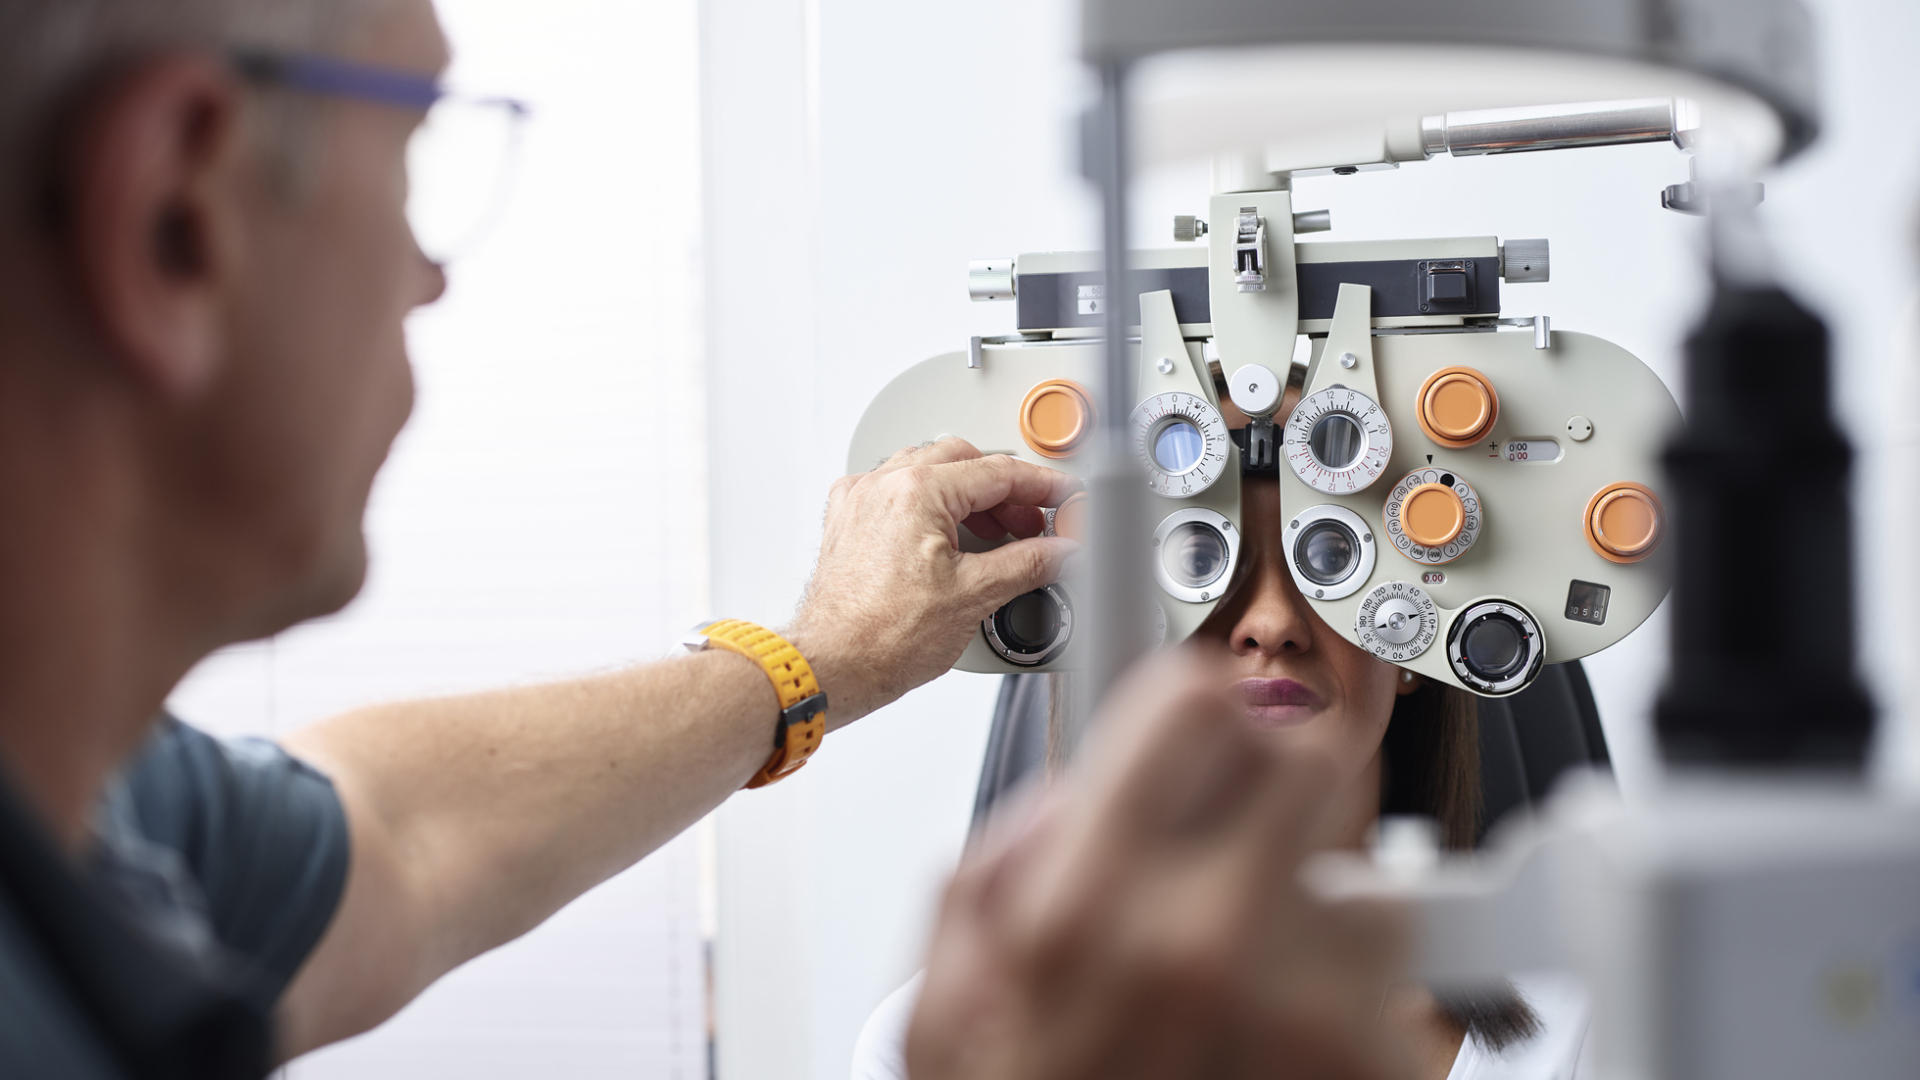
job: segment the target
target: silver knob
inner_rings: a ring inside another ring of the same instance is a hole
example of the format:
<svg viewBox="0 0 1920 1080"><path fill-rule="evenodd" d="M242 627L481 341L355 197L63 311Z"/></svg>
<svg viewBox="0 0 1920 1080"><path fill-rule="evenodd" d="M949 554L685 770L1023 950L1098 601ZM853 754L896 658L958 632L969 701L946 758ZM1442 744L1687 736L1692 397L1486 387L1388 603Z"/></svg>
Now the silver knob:
<svg viewBox="0 0 1920 1080"><path fill-rule="evenodd" d="M1186 242L1193 241L1208 234L1208 227L1206 222L1192 215L1177 215L1174 220L1173 232L1175 241Z"/></svg>
<svg viewBox="0 0 1920 1080"><path fill-rule="evenodd" d="M1546 238L1534 239L1509 239L1501 247L1501 276L1509 283L1543 283L1549 280L1550 261L1549 242Z"/></svg>
<svg viewBox="0 0 1920 1080"><path fill-rule="evenodd" d="M1384 641L1393 646L1407 645L1420 635L1421 624L1421 614L1418 606L1410 599L1403 597L1393 597L1384 601L1374 615L1374 632Z"/></svg>
<svg viewBox="0 0 1920 1080"><path fill-rule="evenodd" d="M1278 407L1285 383L1270 369L1260 364L1249 364L1236 369L1228 380L1229 395L1234 405L1249 417L1258 419L1270 416Z"/></svg>
<svg viewBox="0 0 1920 1080"><path fill-rule="evenodd" d="M1017 278L1014 258L977 260L969 263L968 282L970 298L974 301L1015 299L1017 289Z"/></svg>

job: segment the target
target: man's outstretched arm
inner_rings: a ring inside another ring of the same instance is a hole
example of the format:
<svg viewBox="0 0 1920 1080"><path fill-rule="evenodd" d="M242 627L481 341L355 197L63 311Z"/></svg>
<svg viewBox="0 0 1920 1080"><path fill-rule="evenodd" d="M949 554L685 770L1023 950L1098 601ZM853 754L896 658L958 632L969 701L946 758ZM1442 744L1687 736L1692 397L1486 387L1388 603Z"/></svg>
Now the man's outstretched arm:
<svg viewBox="0 0 1920 1080"><path fill-rule="evenodd" d="M391 1015L450 969L531 929L575 897L644 857L740 788L770 755L777 707L772 684L756 664L731 652L710 652L563 683L363 709L296 732L284 745L332 777L347 812L353 849L345 894L328 931L287 992L280 1009L281 1053L288 1057L365 1030ZM809 660L829 700L829 728L843 725L949 669L985 616L1013 597L1056 579L1071 542L1041 537L1041 506L1057 505L1075 485L1063 474L1001 456L983 458L966 443L951 439L896 455L875 471L839 481L830 497L820 560L797 618L785 632ZM976 534L1026 538L984 554L961 554L957 529L963 521Z"/></svg>

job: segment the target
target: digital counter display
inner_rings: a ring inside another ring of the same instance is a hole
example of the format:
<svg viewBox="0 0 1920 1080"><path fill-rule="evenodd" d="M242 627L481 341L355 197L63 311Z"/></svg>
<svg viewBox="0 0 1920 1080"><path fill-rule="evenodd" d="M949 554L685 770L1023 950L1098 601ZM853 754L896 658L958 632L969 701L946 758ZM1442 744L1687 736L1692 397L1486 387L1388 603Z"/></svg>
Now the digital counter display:
<svg viewBox="0 0 1920 1080"><path fill-rule="evenodd" d="M1597 626L1605 623L1611 590L1608 586L1573 579L1570 585L1564 616L1569 620L1589 623Z"/></svg>

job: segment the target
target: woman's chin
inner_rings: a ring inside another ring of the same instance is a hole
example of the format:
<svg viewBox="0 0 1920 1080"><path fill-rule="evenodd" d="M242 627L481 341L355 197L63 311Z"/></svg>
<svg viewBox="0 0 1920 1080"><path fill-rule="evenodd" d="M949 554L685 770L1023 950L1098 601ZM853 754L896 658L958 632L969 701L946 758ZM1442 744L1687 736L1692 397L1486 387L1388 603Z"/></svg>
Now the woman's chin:
<svg viewBox="0 0 1920 1080"><path fill-rule="evenodd" d="M1305 705L1250 705L1245 706L1248 722L1258 729L1275 729L1296 727L1310 722L1324 710L1320 707Z"/></svg>

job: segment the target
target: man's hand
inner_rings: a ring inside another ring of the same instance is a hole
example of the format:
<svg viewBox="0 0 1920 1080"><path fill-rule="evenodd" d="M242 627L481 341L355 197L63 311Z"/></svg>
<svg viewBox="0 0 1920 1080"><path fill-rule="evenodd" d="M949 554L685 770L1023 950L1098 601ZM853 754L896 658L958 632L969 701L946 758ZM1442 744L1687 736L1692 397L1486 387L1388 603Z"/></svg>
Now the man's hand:
<svg viewBox="0 0 1920 1080"><path fill-rule="evenodd" d="M789 635L813 665L834 706L828 714L835 727L861 716L946 671L957 660L980 621L1012 598L1058 579L1063 561L1077 546L1070 540L1040 536L1045 524L1040 508L1056 506L1079 486L1070 476L1004 455L984 456L963 440L952 438L899 452L872 472L843 478L831 489L819 562ZM990 542L1012 533L1015 541L983 553L961 551L960 525Z"/></svg>
<svg viewBox="0 0 1920 1080"><path fill-rule="evenodd" d="M1404 930L1394 912L1379 906L1322 904L1305 895L1294 880L1328 800L1328 770L1308 755L1283 753L1247 730L1211 664L1192 654L1151 664L1117 692L1082 765L1035 814L989 838L962 864L945 901L906 1052L912 1080L1232 1080L1239 1077L1385 1078L1405 1075L1403 1057L1376 1022L1403 948Z"/></svg>

